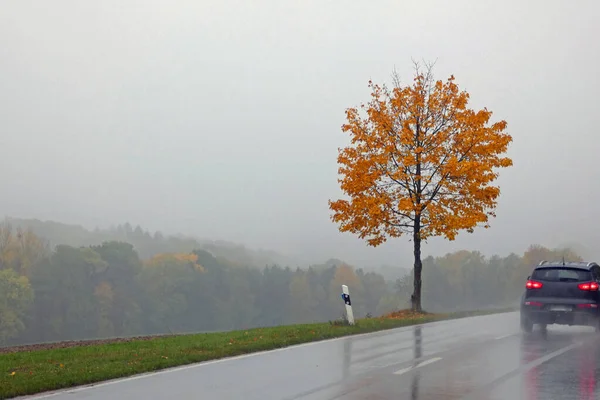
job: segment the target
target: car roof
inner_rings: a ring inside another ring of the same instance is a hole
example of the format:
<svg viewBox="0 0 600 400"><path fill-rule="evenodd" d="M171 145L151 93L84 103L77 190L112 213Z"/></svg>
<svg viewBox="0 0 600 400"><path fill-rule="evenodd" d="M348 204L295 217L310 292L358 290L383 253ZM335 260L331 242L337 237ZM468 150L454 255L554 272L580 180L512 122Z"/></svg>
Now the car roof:
<svg viewBox="0 0 600 400"><path fill-rule="evenodd" d="M544 260L539 263L535 268L562 268L566 267L571 268L575 268L589 270L593 267L598 267L599 265L595 262L551 262Z"/></svg>

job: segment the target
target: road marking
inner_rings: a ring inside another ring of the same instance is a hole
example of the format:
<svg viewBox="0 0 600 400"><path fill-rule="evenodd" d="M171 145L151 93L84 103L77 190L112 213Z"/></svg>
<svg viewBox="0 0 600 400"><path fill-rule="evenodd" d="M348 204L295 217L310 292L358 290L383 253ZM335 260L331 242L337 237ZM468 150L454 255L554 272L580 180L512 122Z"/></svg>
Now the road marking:
<svg viewBox="0 0 600 400"><path fill-rule="evenodd" d="M406 367L408 368L401 369L397 371L394 372L394 375L401 375L413 369L413 367Z"/></svg>
<svg viewBox="0 0 600 400"><path fill-rule="evenodd" d="M436 357L422 362L417 365L416 367L420 367L431 364L432 363L442 360L442 358L440 357Z"/></svg>
<svg viewBox="0 0 600 400"><path fill-rule="evenodd" d="M507 334L505 335L500 336L496 337L495 336L495 340L499 340L515 335L513 334Z"/></svg>
<svg viewBox="0 0 600 400"><path fill-rule="evenodd" d="M410 367L404 368L394 372L394 375L401 375L414 369L427 365L431 364L438 361L442 360L442 358L440 357L436 357L421 362L415 365Z"/></svg>
<svg viewBox="0 0 600 400"><path fill-rule="evenodd" d="M462 400L478 400L489 394L490 391L495 387L507 381L511 378L520 374L523 374L536 367L560 355L583 345L583 342L577 342L570 345L543 356L517 368L509 372L497 379L479 388L462 398Z"/></svg>

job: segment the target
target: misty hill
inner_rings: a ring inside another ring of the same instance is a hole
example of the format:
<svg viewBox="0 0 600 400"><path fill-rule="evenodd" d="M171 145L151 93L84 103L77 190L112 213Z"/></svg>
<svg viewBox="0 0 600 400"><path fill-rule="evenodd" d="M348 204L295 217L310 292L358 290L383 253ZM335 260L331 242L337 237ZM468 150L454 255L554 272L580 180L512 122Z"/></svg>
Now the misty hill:
<svg viewBox="0 0 600 400"><path fill-rule="evenodd" d="M108 229L97 228L91 231L80 225L74 225L51 221L44 221L37 219L26 219L7 217L5 221L9 223L15 228L30 229L38 236L48 241L49 246L53 248L59 245L66 245L76 247L96 246L108 241L122 241L132 244L139 255L141 259L148 259L158 254L165 253L189 253L195 250L202 249L209 252L223 263L235 266L245 266L259 268L274 265L296 267L308 267L308 264L296 258L281 254L273 250L257 249L250 249L241 244L220 240L202 240L181 234L175 235L165 235L160 232L151 233L138 225L134 227L129 223L113 226ZM367 272L376 272L382 275L387 281L394 282L410 273L410 269L387 265L377 267L362 267ZM313 267L325 269L348 263L338 259L330 259L324 263Z"/></svg>
<svg viewBox="0 0 600 400"><path fill-rule="evenodd" d="M364 271L377 273L384 277L385 280L393 283L400 279L405 277L410 274L412 270L410 269L385 264L381 266L377 267L360 266ZM320 265L316 266L313 265L312 267L317 269L321 268L322 270L332 267L338 267L342 265L347 265L347 263L342 260L333 258L328 260L324 263Z"/></svg>
<svg viewBox="0 0 600 400"><path fill-rule="evenodd" d="M246 266L260 268L270 265L297 266L298 262L291 258L270 250L258 250L248 249L243 245L221 240L217 241L201 240L183 235L164 235L160 232L151 233L139 226L133 227L128 223L112 227L108 229L99 229L89 230L79 225L73 225L52 221L43 221L36 219L23 219L7 217L5 221L9 223L15 228L30 229L37 235L48 241L49 246L53 248L59 245L66 245L77 247L96 246L108 241L122 241L132 244L142 259L148 259L160 253L189 253L195 250L202 249L208 251L215 257L235 266Z"/></svg>

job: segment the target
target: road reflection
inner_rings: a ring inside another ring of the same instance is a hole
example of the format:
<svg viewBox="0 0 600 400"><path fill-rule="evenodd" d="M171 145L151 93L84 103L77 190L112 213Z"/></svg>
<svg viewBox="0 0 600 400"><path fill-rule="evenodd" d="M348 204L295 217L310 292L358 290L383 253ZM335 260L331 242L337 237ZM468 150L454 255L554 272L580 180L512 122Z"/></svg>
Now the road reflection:
<svg viewBox="0 0 600 400"><path fill-rule="evenodd" d="M579 398L583 400L591 400L596 398L596 380L598 348L597 342L592 346L580 357L580 378L579 382L580 394Z"/></svg>
<svg viewBox="0 0 600 400"><path fill-rule="evenodd" d="M521 343L522 363L526 365L536 360L540 357L540 347L538 342L528 337L523 337ZM526 391L527 400L531 400L538 399L537 383L539 372L536 366L525 373Z"/></svg>
<svg viewBox="0 0 600 400"><path fill-rule="evenodd" d="M347 379L350 375L350 367L352 363L352 347L353 339L349 338L344 341L343 350L342 379Z"/></svg>
<svg viewBox="0 0 600 400"><path fill-rule="evenodd" d="M552 359L531 368L524 374L525 398L529 400L554 399L567 399L590 400L600 398L600 391L596 382L600 377L598 365L600 352L600 336L592 332L586 332L578 330L571 332L563 330L551 331L545 334L541 333L523 336L521 342L521 355L522 365L527 365L538 360L546 355L564 348L577 342L583 342L581 346L559 355Z"/></svg>
<svg viewBox="0 0 600 400"><path fill-rule="evenodd" d="M422 356L422 326L415 326L413 330L414 346L413 366L416 366L420 360ZM420 373L417 369L413 374L411 386L411 400L417 400L419 396L419 389Z"/></svg>

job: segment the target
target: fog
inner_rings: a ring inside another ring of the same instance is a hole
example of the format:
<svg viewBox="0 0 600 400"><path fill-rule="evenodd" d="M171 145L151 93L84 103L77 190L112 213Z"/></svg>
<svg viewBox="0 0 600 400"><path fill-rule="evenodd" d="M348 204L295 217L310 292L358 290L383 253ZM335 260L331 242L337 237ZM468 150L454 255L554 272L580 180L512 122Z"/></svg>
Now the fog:
<svg viewBox="0 0 600 400"><path fill-rule="evenodd" d="M338 197L336 151L349 140L340 130L346 108L368 100L367 81L389 82L394 67L407 84L412 78L412 59L436 60L435 75L442 80L454 73L461 88L470 92L473 106L492 109L495 119L505 119L514 142L509 151L515 166L501 172L499 207L491 229L460 235L457 241L430 240L424 248L425 255L440 255L460 249L478 250L486 254L522 253L532 242L551 247L577 243L588 257L600 258L596 249L600 169L596 166L597 142L600 47L596 44L600 34L598 1L579 0L576 6L566 1L387 1L369 2L327 1L139 1L107 0L97 2L4 0L0 4L0 175L3 187L0 206L3 215L80 224L91 229L127 222L167 233L184 233L203 239L223 239L316 262L336 257L357 265L397 264L410 259L410 241L396 240L378 248L370 248L349 234L340 234L329 218L328 199Z"/></svg>

